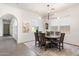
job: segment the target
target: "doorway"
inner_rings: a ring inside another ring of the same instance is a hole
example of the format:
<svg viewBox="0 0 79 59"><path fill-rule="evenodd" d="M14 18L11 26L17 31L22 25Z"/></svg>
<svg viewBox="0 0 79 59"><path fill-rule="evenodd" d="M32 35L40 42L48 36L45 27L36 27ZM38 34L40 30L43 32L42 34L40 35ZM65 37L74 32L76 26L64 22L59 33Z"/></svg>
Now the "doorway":
<svg viewBox="0 0 79 59"><path fill-rule="evenodd" d="M14 15L10 14L7 14L3 15L0 19L1 19L1 23L4 24L0 26L2 26L2 33L1 31L2 35L2 36L11 37L15 39L16 41L18 38L18 23L17 19Z"/></svg>
<svg viewBox="0 0 79 59"><path fill-rule="evenodd" d="M10 24L3 24L3 36L10 36Z"/></svg>

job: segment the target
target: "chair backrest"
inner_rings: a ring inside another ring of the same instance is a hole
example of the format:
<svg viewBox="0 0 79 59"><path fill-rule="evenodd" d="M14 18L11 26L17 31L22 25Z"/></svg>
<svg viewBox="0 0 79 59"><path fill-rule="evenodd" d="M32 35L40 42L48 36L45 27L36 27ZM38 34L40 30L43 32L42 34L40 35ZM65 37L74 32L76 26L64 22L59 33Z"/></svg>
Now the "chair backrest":
<svg viewBox="0 0 79 59"><path fill-rule="evenodd" d="M48 34L45 35L50 36L50 32L47 31L46 33Z"/></svg>
<svg viewBox="0 0 79 59"><path fill-rule="evenodd" d="M50 31L50 35L54 35L54 31Z"/></svg>
<svg viewBox="0 0 79 59"><path fill-rule="evenodd" d="M37 32L34 32L36 42L37 41L39 41L39 37Z"/></svg>
<svg viewBox="0 0 79 59"><path fill-rule="evenodd" d="M65 33L61 33L60 40L60 42L63 42L64 41Z"/></svg>
<svg viewBox="0 0 79 59"><path fill-rule="evenodd" d="M39 33L39 41L41 41L41 43L45 43L45 33Z"/></svg>
<svg viewBox="0 0 79 59"><path fill-rule="evenodd" d="M55 32L55 35L60 35L60 32Z"/></svg>

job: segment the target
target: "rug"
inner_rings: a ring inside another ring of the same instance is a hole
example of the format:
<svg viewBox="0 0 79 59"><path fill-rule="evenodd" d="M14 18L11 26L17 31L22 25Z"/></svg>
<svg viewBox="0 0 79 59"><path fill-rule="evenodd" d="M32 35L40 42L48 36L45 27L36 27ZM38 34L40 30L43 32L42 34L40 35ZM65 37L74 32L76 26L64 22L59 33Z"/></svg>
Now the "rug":
<svg viewBox="0 0 79 59"><path fill-rule="evenodd" d="M41 48L37 46L35 46L34 41L32 42L25 43L26 47L27 46L34 52L39 56L78 56L79 54L79 47L75 47L70 45L64 44L64 49L60 51L58 50L60 49L54 48L48 48L45 52L44 48L39 49Z"/></svg>

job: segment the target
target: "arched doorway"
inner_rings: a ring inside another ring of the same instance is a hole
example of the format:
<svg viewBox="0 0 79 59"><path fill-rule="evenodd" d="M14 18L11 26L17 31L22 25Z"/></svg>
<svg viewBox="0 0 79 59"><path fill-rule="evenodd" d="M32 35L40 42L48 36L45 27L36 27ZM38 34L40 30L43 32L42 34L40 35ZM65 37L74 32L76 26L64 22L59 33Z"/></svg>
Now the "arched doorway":
<svg viewBox="0 0 79 59"><path fill-rule="evenodd" d="M0 18L2 21L2 25L3 23L2 28L2 36L11 36L15 39L17 40L18 38L18 23L17 19L14 15L10 14L6 14L4 15Z"/></svg>

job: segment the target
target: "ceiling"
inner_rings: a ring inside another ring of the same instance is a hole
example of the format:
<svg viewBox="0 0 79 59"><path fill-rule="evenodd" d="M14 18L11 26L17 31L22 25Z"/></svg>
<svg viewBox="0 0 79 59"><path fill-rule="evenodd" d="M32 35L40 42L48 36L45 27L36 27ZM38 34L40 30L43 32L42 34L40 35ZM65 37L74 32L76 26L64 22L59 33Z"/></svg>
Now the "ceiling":
<svg viewBox="0 0 79 59"><path fill-rule="evenodd" d="M8 5L17 7L30 11L38 14L42 16L45 16L48 12L48 8L47 7L48 3L5 3ZM50 8L54 8L55 9L54 12L57 12L63 10L67 8L69 8L74 5L76 5L76 3L50 3L49 6L50 4Z"/></svg>

